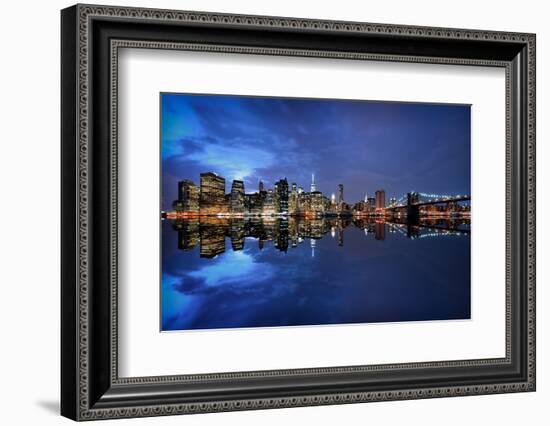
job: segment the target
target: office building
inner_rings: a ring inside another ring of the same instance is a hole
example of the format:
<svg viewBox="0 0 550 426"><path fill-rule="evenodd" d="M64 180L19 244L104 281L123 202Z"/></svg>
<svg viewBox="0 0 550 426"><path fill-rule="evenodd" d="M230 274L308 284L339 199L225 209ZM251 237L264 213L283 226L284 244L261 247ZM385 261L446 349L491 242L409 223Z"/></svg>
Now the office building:
<svg viewBox="0 0 550 426"><path fill-rule="evenodd" d="M178 212L199 213L199 203L200 189L192 181L188 180L183 180L178 183L178 199L174 203L174 207Z"/></svg>
<svg viewBox="0 0 550 426"><path fill-rule="evenodd" d="M380 209L384 209L385 207L385 191L383 190L377 190L375 193L375 206L377 210Z"/></svg>
<svg viewBox="0 0 550 426"><path fill-rule="evenodd" d="M228 208L225 197L225 179L211 172L209 172L200 174L200 214L213 215L227 212Z"/></svg>
<svg viewBox="0 0 550 426"><path fill-rule="evenodd" d="M230 204L231 213L241 214L245 212L245 193L244 182L240 180L233 180L231 189Z"/></svg>
<svg viewBox="0 0 550 426"><path fill-rule="evenodd" d="M289 211L289 186L286 178L285 178L278 181L275 185L276 198L277 200L278 213L284 215L288 215Z"/></svg>

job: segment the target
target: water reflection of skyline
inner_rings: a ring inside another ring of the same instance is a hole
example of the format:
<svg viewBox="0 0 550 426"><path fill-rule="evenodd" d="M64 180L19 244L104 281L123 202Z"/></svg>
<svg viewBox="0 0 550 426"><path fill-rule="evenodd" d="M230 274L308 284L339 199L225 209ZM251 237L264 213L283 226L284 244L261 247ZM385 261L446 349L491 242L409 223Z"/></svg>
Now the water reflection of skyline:
<svg viewBox="0 0 550 426"><path fill-rule="evenodd" d="M424 220L417 225L371 220L282 220L278 219L258 220L219 218L202 218L195 220L177 221L163 220L162 228L162 330L178 330L408 321L447 319L465 319L470 317L470 245L469 224L462 221Z"/></svg>
<svg viewBox="0 0 550 426"><path fill-rule="evenodd" d="M290 249L295 248L309 239L313 257L315 253L316 241L328 237L336 240L338 246L344 246L346 228L357 228L363 231L366 237L371 237L378 241L385 241L387 232L411 239L440 237L445 236L468 236L470 232L470 220L464 219L424 218L417 224L368 218L322 218L318 219L276 218L228 218L203 217L199 218L169 221L173 230L177 232L178 249L188 251L200 246L200 258L213 258L228 250L225 239L229 239L232 251L239 251L245 248L245 239L255 239L259 250L263 249L266 242L270 243L278 250L286 253Z"/></svg>

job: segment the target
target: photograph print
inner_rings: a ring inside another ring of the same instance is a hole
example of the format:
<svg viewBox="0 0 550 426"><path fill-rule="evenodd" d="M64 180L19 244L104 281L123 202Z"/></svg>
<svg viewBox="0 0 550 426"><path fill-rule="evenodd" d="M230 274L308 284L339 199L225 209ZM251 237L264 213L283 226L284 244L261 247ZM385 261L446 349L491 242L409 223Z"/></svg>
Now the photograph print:
<svg viewBox="0 0 550 426"><path fill-rule="evenodd" d="M161 300L160 331L175 331L430 321L469 320L471 315L470 245L471 205L470 151L471 139L470 105L311 98L293 98L180 93L160 93L161 159Z"/></svg>

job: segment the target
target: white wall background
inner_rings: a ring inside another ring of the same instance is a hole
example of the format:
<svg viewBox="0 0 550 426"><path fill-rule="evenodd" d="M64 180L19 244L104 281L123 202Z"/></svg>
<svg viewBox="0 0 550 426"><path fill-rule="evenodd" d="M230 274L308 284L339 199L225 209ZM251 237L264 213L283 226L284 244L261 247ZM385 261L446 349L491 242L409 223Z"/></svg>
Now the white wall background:
<svg viewBox="0 0 550 426"><path fill-rule="evenodd" d="M73 3L61 0L12 2L2 4L0 88L0 260L0 394L2 423L7 425L28 424L69 424L68 420L58 416L59 394L59 150L59 10ZM544 220L550 204L545 198L546 188L550 185L549 148L547 144L550 128L545 119L550 113L549 79L550 73L550 28L547 23L548 12L543 1L465 0L450 3L433 0L402 0L389 2L271 0L262 2L250 0L150 0L114 1L104 0L102 4L111 4L180 9L436 26L533 32L537 33L538 159L538 375L538 391L534 393L332 406L147 419L108 421L101 424L174 424L203 425L353 424L464 425L484 422L503 425L532 424L547 424L550 395L549 338L550 330L550 295L548 290L550 245L549 225Z"/></svg>

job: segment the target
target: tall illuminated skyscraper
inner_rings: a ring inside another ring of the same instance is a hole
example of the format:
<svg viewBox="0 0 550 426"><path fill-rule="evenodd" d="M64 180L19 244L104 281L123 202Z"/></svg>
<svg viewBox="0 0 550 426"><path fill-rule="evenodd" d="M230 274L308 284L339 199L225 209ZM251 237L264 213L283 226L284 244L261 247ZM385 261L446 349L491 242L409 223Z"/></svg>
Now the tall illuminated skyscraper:
<svg viewBox="0 0 550 426"><path fill-rule="evenodd" d="M275 189L278 207L278 213L287 215L289 212L289 188L288 183L286 177L278 181L275 185Z"/></svg>
<svg viewBox="0 0 550 426"><path fill-rule="evenodd" d="M230 200L230 208L232 213L244 213L245 207L245 195L244 182L240 180L233 180L231 189Z"/></svg>
<svg viewBox="0 0 550 426"><path fill-rule="evenodd" d="M225 193L225 179L212 172L200 173L200 208L201 214L216 214L226 212Z"/></svg>
<svg viewBox="0 0 550 426"><path fill-rule="evenodd" d="M199 213L199 206L200 188L195 185L192 181L188 180L183 180L178 183L178 199L174 204L174 209L181 211Z"/></svg>
<svg viewBox="0 0 550 426"><path fill-rule="evenodd" d="M291 191L289 195L288 206L288 212L290 215L294 215L297 213L298 209L298 196L297 185L296 183L292 183L291 187Z"/></svg>
<svg viewBox="0 0 550 426"><path fill-rule="evenodd" d="M316 190L315 177L313 172L312 174L312 180L311 185L310 192L315 192Z"/></svg>
<svg viewBox="0 0 550 426"><path fill-rule="evenodd" d="M375 199L376 209L381 209L385 208L385 191L383 190L377 190L375 193Z"/></svg>

